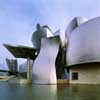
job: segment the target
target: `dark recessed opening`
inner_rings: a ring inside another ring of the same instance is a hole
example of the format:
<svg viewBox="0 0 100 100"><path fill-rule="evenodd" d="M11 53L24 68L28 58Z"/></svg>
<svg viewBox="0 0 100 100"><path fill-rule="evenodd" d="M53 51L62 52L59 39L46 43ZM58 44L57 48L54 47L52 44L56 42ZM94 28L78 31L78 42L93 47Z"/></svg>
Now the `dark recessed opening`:
<svg viewBox="0 0 100 100"><path fill-rule="evenodd" d="M78 80L78 72L73 72L72 75L72 80Z"/></svg>

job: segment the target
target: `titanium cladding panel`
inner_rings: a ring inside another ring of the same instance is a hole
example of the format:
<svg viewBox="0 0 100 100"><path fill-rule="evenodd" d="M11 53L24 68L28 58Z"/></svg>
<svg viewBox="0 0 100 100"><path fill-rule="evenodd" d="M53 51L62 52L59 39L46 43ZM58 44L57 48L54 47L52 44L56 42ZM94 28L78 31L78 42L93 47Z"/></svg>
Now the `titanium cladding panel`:
<svg viewBox="0 0 100 100"><path fill-rule="evenodd" d="M67 55L66 58L67 56L67 64L70 65L78 64L82 63L95 62L100 62L100 17L93 19L86 22L82 24L75 29L69 34L71 34L70 38L68 37L69 38L68 41Z"/></svg>
<svg viewBox="0 0 100 100"><path fill-rule="evenodd" d="M73 30L82 24L87 21L87 19L83 17L75 17L69 24L65 33L66 37L70 37L71 34Z"/></svg>
<svg viewBox="0 0 100 100"><path fill-rule="evenodd" d="M38 29L33 33L32 38L33 47L37 49L40 49L41 41L42 38L47 37L52 37L53 35L49 27L47 26L41 26L40 29Z"/></svg>
<svg viewBox="0 0 100 100"><path fill-rule="evenodd" d="M34 61L32 73L33 79L33 83L38 84L56 84L57 82L56 74L56 70L55 63L59 48L59 38L57 37L53 37L51 38L42 38L41 45L40 53L39 54L35 61Z"/></svg>

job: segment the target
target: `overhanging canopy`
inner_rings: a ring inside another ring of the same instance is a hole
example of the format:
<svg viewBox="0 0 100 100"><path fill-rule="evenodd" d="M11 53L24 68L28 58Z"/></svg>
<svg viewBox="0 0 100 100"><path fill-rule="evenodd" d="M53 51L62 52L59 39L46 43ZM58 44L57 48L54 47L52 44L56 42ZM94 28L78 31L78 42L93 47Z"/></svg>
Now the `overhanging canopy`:
<svg viewBox="0 0 100 100"><path fill-rule="evenodd" d="M29 57L31 59L35 60L35 59L37 55L36 54L37 50L31 47L23 46L19 45L19 46L10 45L8 44L4 44L4 46L8 49L9 53L10 51L12 55L13 54L14 57L19 58L28 58Z"/></svg>

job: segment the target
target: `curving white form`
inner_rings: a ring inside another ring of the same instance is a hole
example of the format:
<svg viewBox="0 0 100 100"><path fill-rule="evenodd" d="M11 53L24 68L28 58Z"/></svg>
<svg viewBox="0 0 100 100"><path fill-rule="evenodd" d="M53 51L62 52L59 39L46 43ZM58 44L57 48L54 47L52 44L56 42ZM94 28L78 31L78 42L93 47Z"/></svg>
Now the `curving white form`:
<svg viewBox="0 0 100 100"><path fill-rule="evenodd" d="M96 62L100 62L100 17L96 18L95 18L84 23L79 26L71 32L71 36L68 42L68 46L66 56L67 54L67 64L70 65L78 64L83 63Z"/></svg>
<svg viewBox="0 0 100 100"><path fill-rule="evenodd" d="M38 56L34 62L33 66L32 75L33 79L33 83L38 84L55 84L57 83L56 72L55 61L58 53L59 47L59 37L57 36L49 38L42 38L41 45L41 47L40 52Z"/></svg>
<svg viewBox="0 0 100 100"><path fill-rule="evenodd" d="M65 35L68 39L69 38L71 34L72 31L82 24L87 21L87 19L83 17L75 17L69 24L66 30Z"/></svg>

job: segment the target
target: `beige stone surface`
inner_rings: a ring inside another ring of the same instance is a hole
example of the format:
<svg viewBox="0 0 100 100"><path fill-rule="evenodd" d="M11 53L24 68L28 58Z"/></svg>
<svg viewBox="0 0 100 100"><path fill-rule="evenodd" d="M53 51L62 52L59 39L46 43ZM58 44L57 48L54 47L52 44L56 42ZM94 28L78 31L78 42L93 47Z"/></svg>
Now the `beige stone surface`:
<svg viewBox="0 0 100 100"><path fill-rule="evenodd" d="M100 84L100 64L83 64L85 65L80 65L74 66L70 68L70 83L75 84ZM72 73L74 72L78 72L78 80L72 80Z"/></svg>
<svg viewBox="0 0 100 100"><path fill-rule="evenodd" d="M32 84L32 81L27 79L20 79L20 82L18 83L23 84L27 84L25 85L29 84Z"/></svg>
<svg viewBox="0 0 100 100"><path fill-rule="evenodd" d="M57 84L69 84L69 80L65 79L58 79L57 82Z"/></svg>

